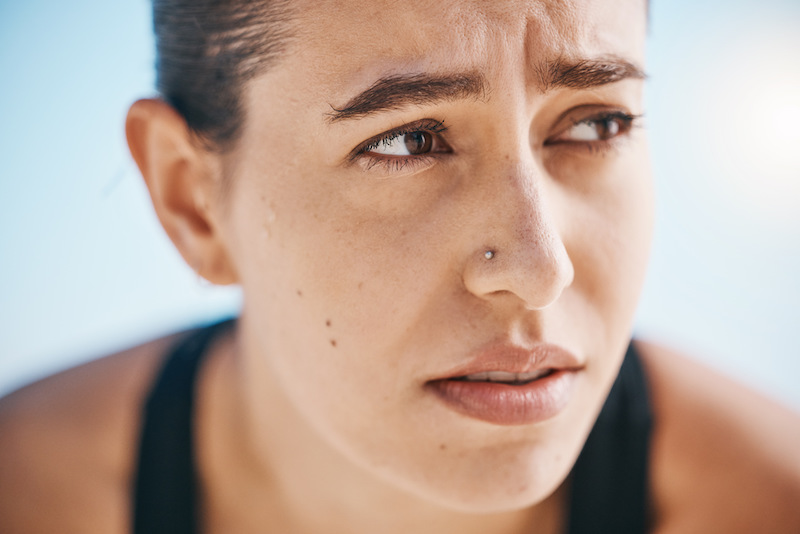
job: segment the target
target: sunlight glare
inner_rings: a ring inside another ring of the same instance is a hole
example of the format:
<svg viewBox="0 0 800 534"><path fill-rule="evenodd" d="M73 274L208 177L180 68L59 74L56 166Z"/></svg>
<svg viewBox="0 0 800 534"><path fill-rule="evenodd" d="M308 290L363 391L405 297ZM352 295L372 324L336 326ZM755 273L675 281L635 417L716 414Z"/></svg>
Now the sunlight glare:
<svg viewBox="0 0 800 534"><path fill-rule="evenodd" d="M794 63L786 49L770 50L770 54L743 54L745 68L727 70L718 77L716 92L721 96L713 105L713 119L709 124L717 127L716 132L707 132L711 136L724 185L723 190L736 197L736 203L755 211L761 216L779 223L800 223L800 103L800 72L786 66ZM764 61L763 57L771 57L770 61Z"/></svg>

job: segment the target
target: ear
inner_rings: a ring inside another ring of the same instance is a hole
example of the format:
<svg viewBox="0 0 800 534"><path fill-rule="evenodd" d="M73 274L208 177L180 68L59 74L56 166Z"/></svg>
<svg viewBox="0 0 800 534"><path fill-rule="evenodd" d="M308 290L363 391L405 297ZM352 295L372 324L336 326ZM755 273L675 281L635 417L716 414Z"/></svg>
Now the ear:
<svg viewBox="0 0 800 534"><path fill-rule="evenodd" d="M219 218L223 212L220 205L219 184L217 183L219 158L202 146L189 130L184 119L168 104L157 98L136 101L129 110L126 121L126 134L130 151L146 183L157 215L166 232L184 259L199 275L216 284L230 284L238 282L238 278L224 243Z"/></svg>

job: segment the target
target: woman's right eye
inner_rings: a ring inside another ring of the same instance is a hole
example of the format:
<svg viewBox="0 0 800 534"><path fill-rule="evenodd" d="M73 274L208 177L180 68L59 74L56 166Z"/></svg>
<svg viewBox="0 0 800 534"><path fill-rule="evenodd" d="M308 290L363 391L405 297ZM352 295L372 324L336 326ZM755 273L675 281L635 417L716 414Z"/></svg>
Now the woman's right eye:
<svg viewBox="0 0 800 534"><path fill-rule="evenodd" d="M362 160L368 169L381 168L390 172L418 169L433 164L437 155L448 154L452 152L451 148L444 140L441 134L447 129L442 122L431 119L423 119L383 133L365 142L350 155L351 160Z"/></svg>
<svg viewBox="0 0 800 534"><path fill-rule="evenodd" d="M357 155L392 158L412 158L416 156L424 157L425 155L451 151L440 135L447 129L440 120L424 119L400 127L381 134L364 143L357 151Z"/></svg>
<svg viewBox="0 0 800 534"><path fill-rule="evenodd" d="M425 131L413 131L408 133L404 133L379 140L376 146L366 151L366 153L385 156L413 156L427 154L437 150L441 144L440 140L433 133Z"/></svg>

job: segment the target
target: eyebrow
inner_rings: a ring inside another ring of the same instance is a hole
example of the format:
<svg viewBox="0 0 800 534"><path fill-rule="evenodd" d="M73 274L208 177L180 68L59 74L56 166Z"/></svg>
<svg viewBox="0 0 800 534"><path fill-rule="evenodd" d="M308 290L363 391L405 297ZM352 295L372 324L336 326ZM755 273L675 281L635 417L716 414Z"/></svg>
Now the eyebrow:
<svg viewBox="0 0 800 534"><path fill-rule="evenodd" d="M332 123L349 119L357 119L381 112L465 98L485 99L488 92L488 84L481 73L473 72L458 74L405 74L388 76L381 78L339 108L331 106L332 111L327 114L327 121ZM595 59L570 59L562 57L537 65L534 69L540 91L545 92L557 88L588 89L630 78L646 79L644 72L632 63L616 56L605 56Z"/></svg>
<svg viewBox="0 0 800 534"><path fill-rule="evenodd" d="M647 78L646 74L634 64L617 56L603 56L595 59L572 59L560 57L553 61L541 63L534 68L538 78L537 82L542 91L546 92L554 88L589 89L627 79L638 79L643 80Z"/></svg>
<svg viewBox="0 0 800 534"><path fill-rule="evenodd" d="M470 98L478 98L485 97L487 85L483 76L478 73L466 73L446 75L424 74L394 75L381 78L366 90L352 98L341 108L332 107L332 111L327 115L330 123L348 119L355 119L379 112L399 109L414 105L419 106L442 101Z"/></svg>

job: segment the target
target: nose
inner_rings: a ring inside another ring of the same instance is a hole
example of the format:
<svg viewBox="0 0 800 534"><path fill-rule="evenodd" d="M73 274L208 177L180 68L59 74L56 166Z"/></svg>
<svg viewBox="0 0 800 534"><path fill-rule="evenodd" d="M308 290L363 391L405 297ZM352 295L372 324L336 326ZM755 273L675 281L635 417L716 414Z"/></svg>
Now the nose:
<svg viewBox="0 0 800 534"><path fill-rule="evenodd" d="M554 200L545 195L542 175L534 170L530 164L508 170L492 181L491 192L483 192L481 204L480 228L474 235L464 273L464 284L469 291L484 299L506 299L512 295L521 300L526 308L532 310L544 309L556 301L574 279L574 269L555 219L559 209Z"/></svg>

